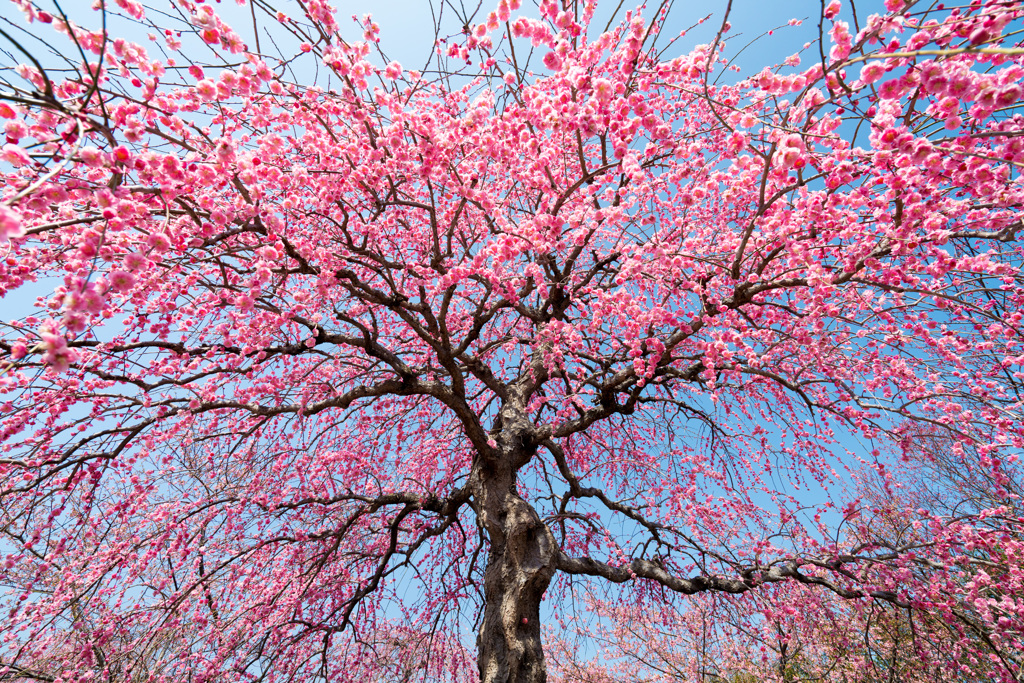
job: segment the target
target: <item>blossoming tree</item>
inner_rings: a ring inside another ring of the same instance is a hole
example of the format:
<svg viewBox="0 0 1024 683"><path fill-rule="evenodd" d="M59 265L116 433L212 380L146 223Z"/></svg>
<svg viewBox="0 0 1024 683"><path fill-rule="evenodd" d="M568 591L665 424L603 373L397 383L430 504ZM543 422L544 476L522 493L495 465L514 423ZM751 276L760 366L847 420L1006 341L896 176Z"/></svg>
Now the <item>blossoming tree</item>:
<svg viewBox="0 0 1024 683"><path fill-rule="evenodd" d="M371 18L354 41L324 0L250 1L231 25L201 0L101 0L81 18L34 0L14 0L26 22L0 28L8 56L0 105L3 121L0 292L26 314L4 323L0 340L0 579L4 585L0 677L42 680L545 680L544 626L566 639L583 619L582 591L685 610L689 595L704 615L764 626L764 611L741 609L784 594L789 617L834 604L862 613L875 605L946 624L945 647L907 646L943 676L978 670L1008 682L1020 674L1024 609L1019 518L984 508L952 516L902 510L915 532L897 536L848 533L864 516L849 474L870 466L889 487L901 486L895 463L924 427L943 436L947 461L996 483L1024 445L1021 245L1024 145L1019 2L990 0L955 7L887 0L885 15L822 3L819 41L777 67L741 74L727 64L728 13L710 42L685 52L665 34L670 1L622 13L605 25L594 2L545 0L525 15L514 0L462 16L421 72L387 60ZM971 593L971 619L960 620L949 594L968 591L957 569L981 548L1008 563L1001 591Z"/></svg>

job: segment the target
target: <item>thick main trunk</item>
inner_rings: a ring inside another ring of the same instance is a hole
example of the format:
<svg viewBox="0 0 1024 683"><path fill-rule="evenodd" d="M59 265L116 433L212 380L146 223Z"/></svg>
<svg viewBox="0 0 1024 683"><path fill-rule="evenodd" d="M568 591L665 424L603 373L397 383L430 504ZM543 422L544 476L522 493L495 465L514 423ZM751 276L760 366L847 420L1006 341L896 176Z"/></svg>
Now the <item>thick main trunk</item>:
<svg viewBox="0 0 1024 683"><path fill-rule="evenodd" d="M517 494L515 488L515 466L483 473L478 499L482 521L490 539L490 552L484 578L485 609L478 637L478 664L482 683L543 683L546 679L546 670L541 641L540 602L554 574L558 551L554 537L532 506Z"/></svg>

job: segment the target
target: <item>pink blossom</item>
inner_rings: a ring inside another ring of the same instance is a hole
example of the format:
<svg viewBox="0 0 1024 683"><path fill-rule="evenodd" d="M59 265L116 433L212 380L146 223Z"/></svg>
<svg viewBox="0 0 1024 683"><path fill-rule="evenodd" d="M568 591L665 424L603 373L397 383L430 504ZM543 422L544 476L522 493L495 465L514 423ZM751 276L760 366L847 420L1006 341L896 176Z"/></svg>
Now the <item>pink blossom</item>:
<svg viewBox="0 0 1024 683"><path fill-rule="evenodd" d="M883 65L877 62L871 62L866 64L861 70L860 75L860 80L866 84L874 83L885 74L885 69Z"/></svg>
<svg viewBox="0 0 1024 683"><path fill-rule="evenodd" d="M125 267L132 271L136 271L142 268L148 261L145 255L137 252L130 252L124 256L123 261Z"/></svg>
<svg viewBox="0 0 1024 683"><path fill-rule="evenodd" d="M606 103L612 99L614 95L614 87L611 82L606 79L596 79L593 84L594 96L599 102Z"/></svg>
<svg viewBox="0 0 1024 683"><path fill-rule="evenodd" d="M168 237L162 233L152 233L147 239L147 244L154 252L161 253L168 250L170 247L171 243Z"/></svg>
<svg viewBox="0 0 1024 683"><path fill-rule="evenodd" d="M114 270L108 277L108 281L112 289L119 292L124 292L130 290L135 284L135 276L130 272L122 270Z"/></svg>
<svg viewBox="0 0 1024 683"><path fill-rule="evenodd" d="M975 89L973 79L969 73L961 72L951 77L946 87L946 93L951 96L966 100Z"/></svg>
<svg viewBox="0 0 1024 683"><path fill-rule="evenodd" d="M0 243L6 242L13 238L22 237L25 233L22 216L19 212L6 205L0 205Z"/></svg>
<svg viewBox="0 0 1024 683"><path fill-rule="evenodd" d="M79 151L79 156L84 163L90 166L95 167L102 166L105 160L105 156L103 152L97 148L92 146L84 146Z"/></svg>
<svg viewBox="0 0 1024 683"><path fill-rule="evenodd" d="M998 94L996 104L1000 107L1007 107L1011 106L1021 99L1022 89L1019 84L1013 83L1002 88Z"/></svg>
<svg viewBox="0 0 1024 683"><path fill-rule="evenodd" d="M208 101L216 99L218 92L216 83L213 80L205 79L196 83L195 88L196 92L203 100Z"/></svg>
<svg viewBox="0 0 1024 683"><path fill-rule="evenodd" d="M780 155L781 163L784 168L790 168L799 169L806 165L806 159L802 150L790 147L784 147L780 149Z"/></svg>
<svg viewBox="0 0 1024 683"><path fill-rule="evenodd" d="M957 112L960 106L960 101L953 97L946 97L937 103L937 107L940 112L945 115L949 115Z"/></svg>
<svg viewBox="0 0 1024 683"><path fill-rule="evenodd" d="M8 143L4 145L0 151L0 160L10 164L16 167L32 164L32 160L24 149L16 145Z"/></svg>
<svg viewBox="0 0 1024 683"><path fill-rule="evenodd" d="M17 361L25 357L28 353L28 348L26 344L22 342L15 342L11 348L11 359Z"/></svg>
<svg viewBox="0 0 1024 683"><path fill-rule="evenodd" d="M805 149L805 144L802 137L799 134L791 133L784 136L780 142L781 146L792 148L799 150Z"/></svg>
<svg viewBox="0 0 1024 683"><path fill-rule="evenodd" d="M971 32L969 38L969 42L973 45L979 45L990 41L993 39L993 35L989 29L984 27L980 27Z"/></svg>
<svg viewBox="0 0 1024 683"><path fill-rule="evenodd" d="M748 145L748 137L739 131L734 131L729 138L729 147L731 152L736 153L743 150Z"/></svg>
<svg viewBox="0 0 1024 683"><path fill-rule="evenodd" d="M28 135L28 128L22 121L9 121L4 125L4 130L8 140L15 142Z"/></svg>
<svg viewBox="0 0 1024 683"><path fill-rule="evenodd" d="M219 161L224 164L231 164L235 159L235 150L233 142L229 139L220 139L215 148L215 153Z"/></svg>
<svg viewBox="0 0 1024 683"><path fill-rule="evenodd" d="M978 106L987 109L995 108L997 101L997 97L999 93L994 87L987 87L979 92L976 97L976 102Z"/></svg>
<svg viewBox="0 0 1024 683"><path fill-rule="evenodd" d="M116 162L122 164L128 164L131 160L131 153L126 147L119 145L113 149L111 155Z"/></svg>
<svg viewBox="0 0 1024 683"><path fill-rule="evenodd" d="M830 53L830 57L835 60L844 59L849 55L852 44L852 37L849 31L849 26L847 22L843 21L835 21L830 33L833 42L833 46Z"/></svg>
<svg viewBox="0 0 1024 683"><path fill-rule="evenodd" d="M899 80L890 80L885 82L879 87L878 92L879 97L883 99L896 99L902 96L903 92L903 88Z"/></svg>
<svg viewBox="0 0 1024 683"><path fill-rule="evenodd" d="M65 372L77 357L76 353L68 347L66 338L59 330L58 323L52 319L43 323L39 329L39 335L42 348L45 352L43 361L57 372Z"/></svg>

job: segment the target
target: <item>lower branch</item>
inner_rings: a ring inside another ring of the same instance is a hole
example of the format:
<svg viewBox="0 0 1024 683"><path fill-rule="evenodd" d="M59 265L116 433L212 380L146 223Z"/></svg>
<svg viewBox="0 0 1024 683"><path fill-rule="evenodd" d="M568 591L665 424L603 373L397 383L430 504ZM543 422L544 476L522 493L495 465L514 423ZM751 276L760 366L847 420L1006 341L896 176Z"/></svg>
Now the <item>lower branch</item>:
<svg viewBox="0 0 1024 683"><path fill-rule="evenodd" d="M802 565L818 566L816 562L792 560L765 568L749 568L739 570L740 578L731 578L703 575L684 578L673 575L659 563L643 559L634 559L628 565L614 566L587 557L575 558L560 553L558 560L558 569L568 574L598 576L616 583L622 583L638 578L653 580L673 591L687 595L712 591L740 594L764 584L791 581L812 585L819 585L847 599L854 599L868 597L879 599L904 608L910 607L910 602L897 596L896 592L880 590L865 590L845 588L823 577L804 574L799 571Z"/></svg>

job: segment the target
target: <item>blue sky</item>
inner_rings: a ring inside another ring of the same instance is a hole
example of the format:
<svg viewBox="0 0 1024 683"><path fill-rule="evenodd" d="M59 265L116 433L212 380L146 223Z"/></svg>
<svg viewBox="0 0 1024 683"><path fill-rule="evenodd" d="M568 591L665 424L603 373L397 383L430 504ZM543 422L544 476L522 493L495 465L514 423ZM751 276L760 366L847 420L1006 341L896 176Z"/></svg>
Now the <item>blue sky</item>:
<svg viewBox="0 0 1024 683"><path fill-rule="evenodd" d="M732 27L725 55L734 56L744 75L760 71L764 66L776 64L817 38L819 17L823 0L784 0L778 3L759 0L733 0L730 18ZM434 13L441 12L443 36L460 32L461 21L451 6L473 6L477 3L451 0L335 0L343 38L360 41L362 30L350 18L371 14L381 28L381 47L390 59L397 60L408 68L420 68L431 52L434 35ZM697 26L675 45L668 56L685 53L698 44L711 42L720 27L727 0L708 0L698 3L676 0L672 8L662 42L691 27L705 17L710 17L703 25ZM240 7L234 0L207 0L249 44L253 46L253 20L248 3ZM61 7L83 25L98 29L98 15L88 9L92 3L86 0L60 2ZM17 35L25 25L19 9L10 1L0 0L0 26ZM111 34L149 44L142 29L111 18L109 28ZM861 0L855 4L861 23L871 13L884 11L881 0ZM615 0L599 0L595 33L603 27L607 18L619 3ZM293 0L277 0L270 3L290 16L301 17L302 12ZM149 15L159 21L160 12L170 7L170 0L148 0ZM44 38L41 52L48 48L49 28L36 23L28 31ZM289 40L277 26L270 27L283 51L288 54ZM498 0L483 0L475 20L482 21ZM38 7L54 15L58 13L52 0L35 0ZM273 20L257 11L257 19L263 33ZM536 0L524 0L521 12L535 13ZM849 0L845 0L842 18L852 20ZM639 0L624 0L620 14L633 6ZM652 15L659 2L652 0L646 14ZM267 54L274 52L264 37L262 46ZM801 26L787 26L790 19L804 20ZM0 66L9 63L10 57L0 54ZM108 0L109 9L116 11L115 3Z"/></svg>
<svg viewBox="0 0 1024 683"><path fill-rule="evenodd" d="M759 71L763 66L779 62L817 38L817 26L822 4L821 0L784 0L776 2L761 0L734 0L730 17L732 28L727 54L734 54L751 41L757 39L736 62L747 72ZM411 68L423 61L430 51L433 38L433 8L440 9L450 32L458 31L458 22L454 12L440 0L350 0L335 3L344 35L357 40L360 33L348 17L370 13L381 28L381 46L389 57ZM692 26L705 16L712 16L706 23L690 32L676 47L679 52L686 52L695 45L711 41L721 24L721 18L727 5L726 0L706 0L701 3L677 0L671 10L666 38ZM246 9L240 9L227 0L218 7L227 16L239 16L235 28L243 34L243 26L251 35L251 18ZM861 21L870 13L884 11L881 0L861 0L855 4ZM603 26L609 13L619 4L616 0L603 0L598 6L596 25ZM497 1L484 1L477 20L482 20ZM787 26L789 19L806 20L800 27ZM530 12L534 2L524 0L521 12ZM851 19L848 0L844 4L843 18ZM636 5L628 0L622 3L622 12ZM762 35L774 28L776 32L770 36ZM659 2L650 2L655 8Z"/></svg>

